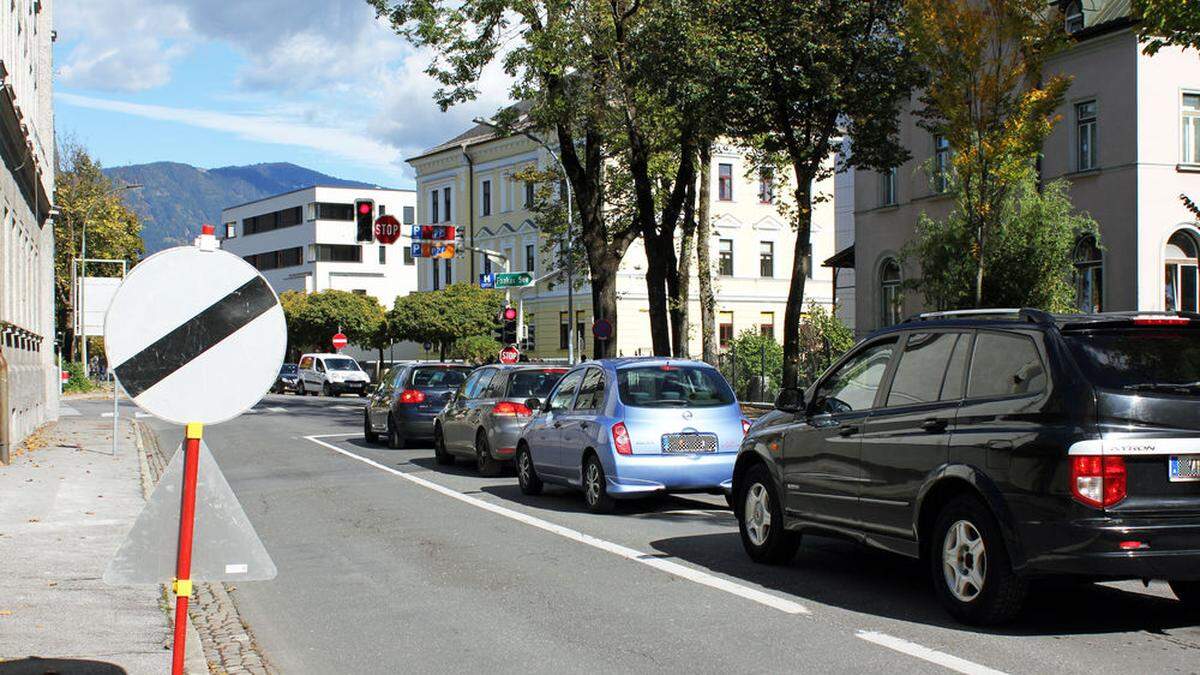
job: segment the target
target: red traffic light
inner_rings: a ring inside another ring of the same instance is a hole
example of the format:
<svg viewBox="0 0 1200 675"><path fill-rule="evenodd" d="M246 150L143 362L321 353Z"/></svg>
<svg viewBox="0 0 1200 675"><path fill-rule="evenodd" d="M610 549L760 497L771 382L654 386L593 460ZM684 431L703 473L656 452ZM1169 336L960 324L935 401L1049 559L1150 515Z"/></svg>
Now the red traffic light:
<svg viewBox="0 0 1200 675"><path fill-rule="evenodd" d="M502 312L502 317L504 321L515 321L517 317L517 310L512 307L505 307Z"/></svg>
<svg viewBox="0 0 1200 675"><path fill-rule="evenodd" d="M358 203L358 213L366 215L372 213L372 203L367 201L362 201Z"/></svg>

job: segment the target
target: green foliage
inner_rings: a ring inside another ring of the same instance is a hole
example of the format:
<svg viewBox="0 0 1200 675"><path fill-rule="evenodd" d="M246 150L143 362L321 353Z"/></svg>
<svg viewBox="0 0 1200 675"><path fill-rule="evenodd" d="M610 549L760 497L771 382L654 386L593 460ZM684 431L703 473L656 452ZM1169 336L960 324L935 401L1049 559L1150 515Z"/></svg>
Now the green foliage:
<svg viewBox="0 0 1200 675"><path fill-rule="evenodd" d="M288 328L289 348L296 351L332 351L330 339L339 330L346 335L349 342L368 348L376 348L380 327L385 319L384 309L373 296L331 289L311 294L295 291L286 291L279 296Z"/></svg>
<svg viewBox="0 0 1200 675"><path fill-rule="evenodd" d="M447 348L460 339L479 335L481 330L490 331L497 323L497 317L503 302L503 295L500 291L481 289L469 283L457 283L439 291L415 293L397 298L392 309L388 314L391 335L394 339L402 341L430 342Z"/></svg>
<svg viewBox="0 0 1200 675"><path fill-rule="evenodd" d="M1200 50L1200 4L1192 0L1133 0L1133 12L1140 20L1138 26L1139 37L1146 42L1144 50L1146 54L1153 54L1163 47L1169 45Z"/></svg>
<svg viewBox="0 0 1200 675"><path fill-rule="evenodd" d="M457 359L476 365L496 362L501 347L491 335L476 335L457 339L450 347L449 352L450 358Z"/></svg>
<svg viewBox="0 0 1200 675"><path fill-rule="evenodd" d="M1034 307L1054 311L1069 311L1074 308L1073 253L1079 238L1089 234L1098 238L1097 224L1088 214L1075 212L1068 195L1069 184L1062 180L1051 182L1039 192L1032 177L1028 177L1015 188L1002 206L1001 216L991 235L990 245L984 250L983 307ZM920 263L921 277L907 286L921 290L928 305L943 310L975 306L975 261L962 253L970 247L974 235L967 220L956 210L944 221L935 221L922 214L914 238L905 249L903 258Z"/></svg>
<svg viewBox="0 0 1200 675"><path fill-rule="evenodd" d="M754 330L743 330L731 343L729 349L720 360L721 369L743 401L754 393L750 379L763 374L768 378L761 397L770 399L776 394L782 381L783 347L771 337L762 335ZM799 327L801 352L798 385L802 387L808 386L854 344L854 333L821 304L810 301Z"/></svg>
<svg viewBox="0 0 1200 675"><path fill-rule="evenodd" d="M63 385L64 392L77 393L86 393L95 389L96 385L87 375L86 369L83 363L79 362L67 362L66 369L69 374L69 380Z"/></svg>
<svg viewBox="0 0 1200 675"><path fill-rule="evenodd" d="M773 337L761 335L757 330L747 329L738 334L731 342L728 350L721 360L722 371L741 400L766 398L766 393L755 396L758 392L752 391L751 380L765 374L767 379L766 390L776 390L782 376L783 360L783 348Z"/></svg>

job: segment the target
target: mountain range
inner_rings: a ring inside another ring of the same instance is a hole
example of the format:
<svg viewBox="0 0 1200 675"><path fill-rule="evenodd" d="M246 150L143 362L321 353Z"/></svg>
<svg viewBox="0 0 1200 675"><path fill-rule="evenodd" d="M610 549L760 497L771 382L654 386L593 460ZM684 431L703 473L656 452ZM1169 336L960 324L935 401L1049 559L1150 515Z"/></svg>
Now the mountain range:
<svg viewBox="0 0 1200 675"><path fill-rule="evenodd" d="M199 233L201 224L209 223L220 226L220 214L224 208L272 195L315 185L347 187L376 187L371 184L337 178L290 163L267 163L206 169L180 163L166 161L104 169L104 173L119 184L141 184L143 188L125 192L127 203L144 218L142 235L147 255L169 247L190 243Z"/></svg>

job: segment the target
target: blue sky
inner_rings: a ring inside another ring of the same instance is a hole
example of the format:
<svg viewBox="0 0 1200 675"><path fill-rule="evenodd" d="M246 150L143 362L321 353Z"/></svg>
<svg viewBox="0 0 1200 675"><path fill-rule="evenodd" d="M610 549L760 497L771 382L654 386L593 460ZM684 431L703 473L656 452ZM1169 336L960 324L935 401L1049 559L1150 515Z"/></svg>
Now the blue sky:
<svg viewBox="0 0 1200 675"><path fill-rule="evenodd" d="M505 103L508 80L496 69L490 69L480 86L480 99L442 114L431 100L436 84L423 72L432 55L415 50L381 22L363 0L155 0L59 0L55 4L55 86L57 134L75 137L107 166L168 160L206 167L288 161L336 176L394 187L412 186L412 173L402 160L464 130L475 115L490 115Z"/></svg>

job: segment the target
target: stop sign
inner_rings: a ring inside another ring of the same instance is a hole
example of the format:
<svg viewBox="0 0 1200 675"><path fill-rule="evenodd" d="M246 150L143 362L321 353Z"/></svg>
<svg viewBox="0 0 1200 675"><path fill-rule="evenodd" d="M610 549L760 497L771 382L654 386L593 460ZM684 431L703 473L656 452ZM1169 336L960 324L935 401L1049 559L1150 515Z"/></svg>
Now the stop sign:
<svg viewBox="0 0 1200 675"><path fill-rule="evenodd" d="M346 346L348 342L347 337L343 333L339 332L332 336L331 342L333 346L336 350L340 350Z"/></svg>
<svg viewBox="0 0 1200 675"><path fill-rule="evenodd" d="M501 350L499 356L500 362L507 365L514 364L518 362L520 354L519 350L514 346L511 345Z"/></svg>
<svg viewBox="0 0 1200 675"><path fill-rule="evenodd" d="M373 232L376 240L382 244L388 245L393 243L399 238L401 231L401 226L398 220L394 216L388 215L382 215L374 222Z"/></svg>

